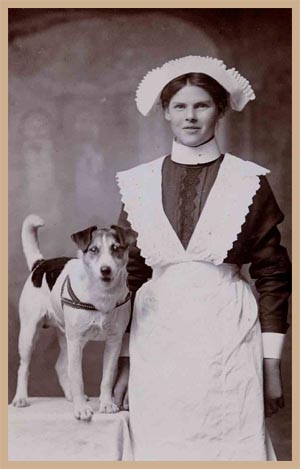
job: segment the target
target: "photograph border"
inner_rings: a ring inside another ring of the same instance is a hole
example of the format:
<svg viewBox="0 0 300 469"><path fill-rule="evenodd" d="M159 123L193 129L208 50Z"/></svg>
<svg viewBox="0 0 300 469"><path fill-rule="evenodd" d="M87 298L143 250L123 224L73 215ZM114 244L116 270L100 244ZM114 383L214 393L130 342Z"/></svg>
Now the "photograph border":
<svg viewBox="0 0 300 469"><path fill-rule="evenodd" d="M75 8L79 7L90 8L208 8L291 8L293 29L292 40L293 47L292 56L293 73L292 84L293 90L292 109L293 115L292 138L292 209L293 283L295 287L292 297L293 320L292 331L292 397L293 406L292 433L292 461L279 461L270 464L278 464L282 467L299 467L300 459L299 412L299 335L300 331L299 324L299 241L300 237L299 224L300 171L299 158L300 151L299 144L299 54L299 1L247 1L243 2L233 1L169 1L102 1L94 2L72 1L55 2L45 1L22 1L0 1L1 57L1 151L0 165L1 188L0 211L3 227L1 231L0 244L2 248L0 252L1 278L1 313L0 317L1 341L1 360L2 380L0 388L1 409L0 468L22 468L35 466L40 469L49 468L64 468L71 465L77 468L112 466L116 462L92 461L83 462L77 461L42 461L8 461L7 440L8 363L8 255L8 108L8 8ZM188 463L195 467L204 467L208 463L210 468L230 466L241 467L263 467L264 462L185 462L173 461L171 462L122 462L128 467L148 467L153 464L164 467L185 467Z"/></svg>

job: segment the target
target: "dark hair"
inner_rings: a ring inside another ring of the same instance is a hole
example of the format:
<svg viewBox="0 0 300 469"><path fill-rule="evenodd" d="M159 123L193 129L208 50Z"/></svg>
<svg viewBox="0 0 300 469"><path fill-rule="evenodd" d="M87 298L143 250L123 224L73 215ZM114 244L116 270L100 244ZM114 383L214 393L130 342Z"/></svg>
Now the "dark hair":
<svg viewBox="0 0 300 469"><path fill-rule="evenodd" d="M227 91L215 80L211 77L205 74L201 73L189 73L180 76L174 79L167 84L164 88L161 94L160 98L163 109L166 109L168 106L172 97L182 88L187 85L191 85L200 87L204 89L209 93L217 107L220 115L223 115L226 110L228 106L229 95Z"/></svg>

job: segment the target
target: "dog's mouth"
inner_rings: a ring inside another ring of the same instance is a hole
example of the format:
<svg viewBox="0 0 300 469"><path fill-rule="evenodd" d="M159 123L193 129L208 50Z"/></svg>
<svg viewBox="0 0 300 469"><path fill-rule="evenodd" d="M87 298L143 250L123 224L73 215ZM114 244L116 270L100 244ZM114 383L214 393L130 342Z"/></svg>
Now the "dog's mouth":
<svg viewBox="0 0 300 469"><path fill-rule="evenodd" d="M110 275L100 275L100 280L103 282L108 284L109 283L112 281L112 276Z"/></svg>

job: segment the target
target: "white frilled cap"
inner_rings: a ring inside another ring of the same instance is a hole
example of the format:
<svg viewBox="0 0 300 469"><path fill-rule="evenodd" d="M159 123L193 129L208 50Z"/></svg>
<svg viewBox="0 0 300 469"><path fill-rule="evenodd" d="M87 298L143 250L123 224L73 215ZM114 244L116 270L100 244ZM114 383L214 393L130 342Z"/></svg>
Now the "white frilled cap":
<svg viewBox="0 0 300 469"><path fill-rule="evenodd" d="M255 94L249 82L235 69L227 69L226 65L221 60L211 57L194 56L190 55L182 58L172 60L159 67L148 72L142 80L139 85L136 92L136 102L138 110L146 117L150 112L159 102L161 93L164 87L172 80L182 75L190 73L202 73L208 75L216 80L230 95L230 105L233 110L241 111L249 101L255 99Z"/></svg>

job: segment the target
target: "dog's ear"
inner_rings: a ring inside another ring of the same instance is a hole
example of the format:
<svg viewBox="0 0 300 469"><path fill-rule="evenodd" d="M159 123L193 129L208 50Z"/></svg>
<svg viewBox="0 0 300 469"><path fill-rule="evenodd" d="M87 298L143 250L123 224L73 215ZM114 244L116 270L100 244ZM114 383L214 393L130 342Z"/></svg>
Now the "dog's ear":
<svg viewBox="0 0 300 469"><path fill-rule="evenodd" d="M134 244L137 238L137 234L133 229L129 228L122 227L118 225L111 225L111 228L115 233L121 245L125 247L129 246Z"/></svg>
<svg viewBox="0 0 300 469"><path fill-rule="evenodd" d="M71 235L71 239L76 243L79 248L80 249L84 252L86 251L92 239L92 233L98 228L95 226L91 226L91 227L73 234Z"/></svg>

